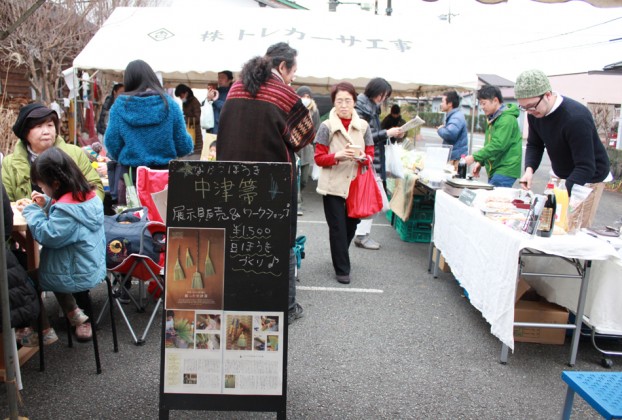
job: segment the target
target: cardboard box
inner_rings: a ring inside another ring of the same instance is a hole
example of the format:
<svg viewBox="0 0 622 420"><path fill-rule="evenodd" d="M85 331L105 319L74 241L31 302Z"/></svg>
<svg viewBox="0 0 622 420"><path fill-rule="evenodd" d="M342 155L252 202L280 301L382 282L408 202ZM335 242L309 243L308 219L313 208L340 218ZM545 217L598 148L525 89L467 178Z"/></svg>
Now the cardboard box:
<svg viewBox="0 0 622 420"><path fill-rule="evenodd" d="M515 322L535 322L559 324L566 324L568 321L568 311L564 308L558 305L542 300L526 300L524 298L515 303ZM545 344L554 344L563 345L566 335L566 329L541 328L529 327L514 327L514 340L518 342L527 342Z"/></svg>
<svg viewBox="0 0 622 420"><path fill-rule="evenodd" d="M528 291L532 290L530 285L523 279L519 278L518 282L517 282L515 298L515 303L519 301ZM527 299L530 300L535 300L533 299Z"/></svg>
<svg viewBox="0 0 622 420"><path fill-rule="evenodd" d="M450 266L447 263L441 253L439 264L439 268L442 272L449 273L451 272ZM433 252L433 260L435 260L436 256L439 251L434 247Z"/></svg>

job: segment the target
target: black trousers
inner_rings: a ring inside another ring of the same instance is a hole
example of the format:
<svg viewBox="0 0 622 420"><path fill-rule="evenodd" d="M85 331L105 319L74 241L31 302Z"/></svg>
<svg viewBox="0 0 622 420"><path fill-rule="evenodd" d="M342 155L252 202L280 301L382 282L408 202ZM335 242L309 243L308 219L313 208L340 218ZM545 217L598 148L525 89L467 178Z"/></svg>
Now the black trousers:
<svg viewBox="0 0 622 420"><path fill-rule="evenodd" d="M329 228L329 238L331 255L333 266L337 275L350 275L350 269L349 247L356 231L356 227L361 219L350 218L347 214L345 199L341 197L330 195L324 195L323 200L325 217Z"/></svg>

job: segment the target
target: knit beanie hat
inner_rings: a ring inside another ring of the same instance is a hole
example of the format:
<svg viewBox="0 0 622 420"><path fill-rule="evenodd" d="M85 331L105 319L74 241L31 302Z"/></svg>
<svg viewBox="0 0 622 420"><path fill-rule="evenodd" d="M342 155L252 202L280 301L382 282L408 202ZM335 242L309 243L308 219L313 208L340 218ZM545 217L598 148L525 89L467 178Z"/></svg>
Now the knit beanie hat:
<svg viewBox="0 0 622 420"><path fill-rule="evenodd" d="M311 97L313 96L312 93L311 89L307 86L300 86L296 91L297 95L301 97L306 94L307 94Z"/></svg>
<svg viewBox="0 0 622 420"><path fill-rule="evenodd" d="M516 99L520 99L537 97L546 93L552 90L550 83L546 75L540 70L532 69L534 70L527 70L523 72L518 76L514 89Z"/></svg>
<svg viewBox="0 0 622 420"><path fill-rule="evenodd" d="M56 130L58 133L58 114L53 110L40 103L32 103L21 108L16 121L12 128L13 131L17 137L26 142L26 138L30 130L33 126L31 121L36 120L41 121L51 116L56 126Z"/></svg>

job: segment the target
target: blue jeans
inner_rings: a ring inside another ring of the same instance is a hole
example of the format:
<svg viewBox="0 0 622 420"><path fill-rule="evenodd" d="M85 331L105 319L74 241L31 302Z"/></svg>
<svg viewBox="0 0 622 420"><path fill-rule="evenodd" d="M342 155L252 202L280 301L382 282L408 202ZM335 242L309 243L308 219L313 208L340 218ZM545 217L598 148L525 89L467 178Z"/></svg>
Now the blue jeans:
<svg viewBox="0 0 622 420"><path fill-rule="evenodd" d="M511 188L516 180L516 178L510 177L503 175L499 174L495 174L490 178L489 179L488 183L496 187L506 187Z"/></svg>

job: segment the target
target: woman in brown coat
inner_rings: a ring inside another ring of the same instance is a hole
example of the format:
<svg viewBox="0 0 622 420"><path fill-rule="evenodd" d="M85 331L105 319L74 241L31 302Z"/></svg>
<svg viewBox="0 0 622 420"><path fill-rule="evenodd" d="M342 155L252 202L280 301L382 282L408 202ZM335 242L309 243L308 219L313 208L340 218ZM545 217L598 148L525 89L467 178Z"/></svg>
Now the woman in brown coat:
<svg viewBox="0 0 622 420"><path fill-rule="evenodd" d="M179 84L176 88L174 94L182 100L183 106L183 112L186 123L191 125L189 126L194 126L195 134L194 153L200 155L202 151L203 145L202 133L200 124L201 110L201 106L199 100L195 97L191 88L184 84Z"/></svg>

